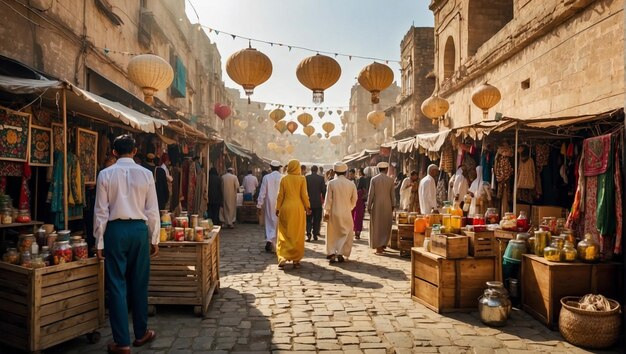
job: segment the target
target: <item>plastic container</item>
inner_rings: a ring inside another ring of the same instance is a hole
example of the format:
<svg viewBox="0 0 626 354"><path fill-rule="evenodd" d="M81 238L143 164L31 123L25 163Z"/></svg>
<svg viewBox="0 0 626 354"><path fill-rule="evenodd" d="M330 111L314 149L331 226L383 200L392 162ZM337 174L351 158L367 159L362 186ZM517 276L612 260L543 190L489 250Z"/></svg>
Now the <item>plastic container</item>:
<svg viewBox="0 0 626 354"><path fill-rule="evenodd" d="M527 249L526 248L526 241L519 237L516 239L509 241L507 246L503 257L516 260L521 261L522 255L526 253Z"/></svg>

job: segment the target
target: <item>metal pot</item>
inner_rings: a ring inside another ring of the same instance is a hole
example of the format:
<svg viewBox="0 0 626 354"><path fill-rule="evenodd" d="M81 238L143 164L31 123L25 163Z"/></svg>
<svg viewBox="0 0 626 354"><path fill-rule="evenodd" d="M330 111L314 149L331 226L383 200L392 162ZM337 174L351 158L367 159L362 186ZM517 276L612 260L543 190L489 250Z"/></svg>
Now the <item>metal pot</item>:
<svg viewBox="0 0 626 354"><path fill-rule="evenodd" d="M479 313L482 322L489 326L493 326L498 327L506 325L509 313L509 309L511 304L509 299L502 293L495 289L486 289L483 295L479 299L478 303Z"/></svg>

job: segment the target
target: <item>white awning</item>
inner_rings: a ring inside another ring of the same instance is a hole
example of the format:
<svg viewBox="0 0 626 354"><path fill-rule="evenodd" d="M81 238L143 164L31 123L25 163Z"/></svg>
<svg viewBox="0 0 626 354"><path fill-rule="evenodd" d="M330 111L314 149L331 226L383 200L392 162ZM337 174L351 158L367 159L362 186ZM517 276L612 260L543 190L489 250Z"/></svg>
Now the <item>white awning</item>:
<svg viewBox="0 0 626 354"><path fill-rule="evenodd" d="M419 134L415 136L415 147L420 147L430 152L438 152L441 148L445 142L450 130L440 132Z"/></svg>

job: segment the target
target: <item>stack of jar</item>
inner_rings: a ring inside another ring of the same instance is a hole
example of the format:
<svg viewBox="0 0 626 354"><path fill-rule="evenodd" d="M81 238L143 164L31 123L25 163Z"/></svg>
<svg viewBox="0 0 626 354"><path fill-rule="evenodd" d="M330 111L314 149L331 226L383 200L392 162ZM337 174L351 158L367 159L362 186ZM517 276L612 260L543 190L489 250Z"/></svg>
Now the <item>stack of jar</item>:
<svg viewBox="0 0 626 354"><path fill-rule="evenodd" d="M18 265L29 268L39 268L87 259L88 257L88 247L86 241L79 236L72 237L72 243L68 240L70 231L66 230L60 231L59 235L55 234L51 234L47 235L45 229L39 229L36 236L33 234L24 234L19 236L18 241L17 248L9 248L3 256L2 260L5 262ZM52 251L50 248L51 237L54 237Z"/></svg>
<svg viewBox="0 0 626 354"><path fill-rule="evenodd" d="M161 230L160 241L186 241L203 242L209 235L213 227L213 222L209 219L200 219L198 215L195 214L188 217L186 212L182 212L180 216L174 218L173 223L170 214L162 212L161 221Z"/></svg>
<svg viewBox="0 0 626 354"><path fill-rule="evenodd" d="M5 194L1 194L3 195L0 195L0 223L3 224L9 224L13 223L12 210L12 202L10 196Z"/></svg>

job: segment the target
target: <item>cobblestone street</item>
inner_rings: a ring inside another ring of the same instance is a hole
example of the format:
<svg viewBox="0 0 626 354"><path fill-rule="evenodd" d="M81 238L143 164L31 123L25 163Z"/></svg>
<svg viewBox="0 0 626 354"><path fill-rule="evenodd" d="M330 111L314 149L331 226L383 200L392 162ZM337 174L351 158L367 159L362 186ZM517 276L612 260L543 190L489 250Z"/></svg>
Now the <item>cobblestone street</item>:
<svg viewBox="0 0 626 354"><path fill-rule="evenodd" d="M367 246L367 236L356 242L352 257L348 262L338 265L330 265L324 256L324 240L306 244L306 255L300 269L293 269L289 263L283 272L276 267L275 255L264 253L263 228L257 225L237 225L235 229L221 231L221 289L214 298L207 318L203 319L194 316L192 307L157 306L157 316L149 318L150 327L156 329L158 336L150 345L133 352L150 353L211 353L224 352L257 353L310 352L326 351L337 353L497 353L564 352L579 353L583 351L564 342L558 332L552 332L523 312L515 310L506 327L499 329L489 328L480 322L477 313L456 313L439 315L412 301L409 288L410 261L393 252L386 256L373 256ZM103 328L100 342L91 346L83 336L46 352L52 353L103 353L107 342L111 341L110 328Z"/></svg>

